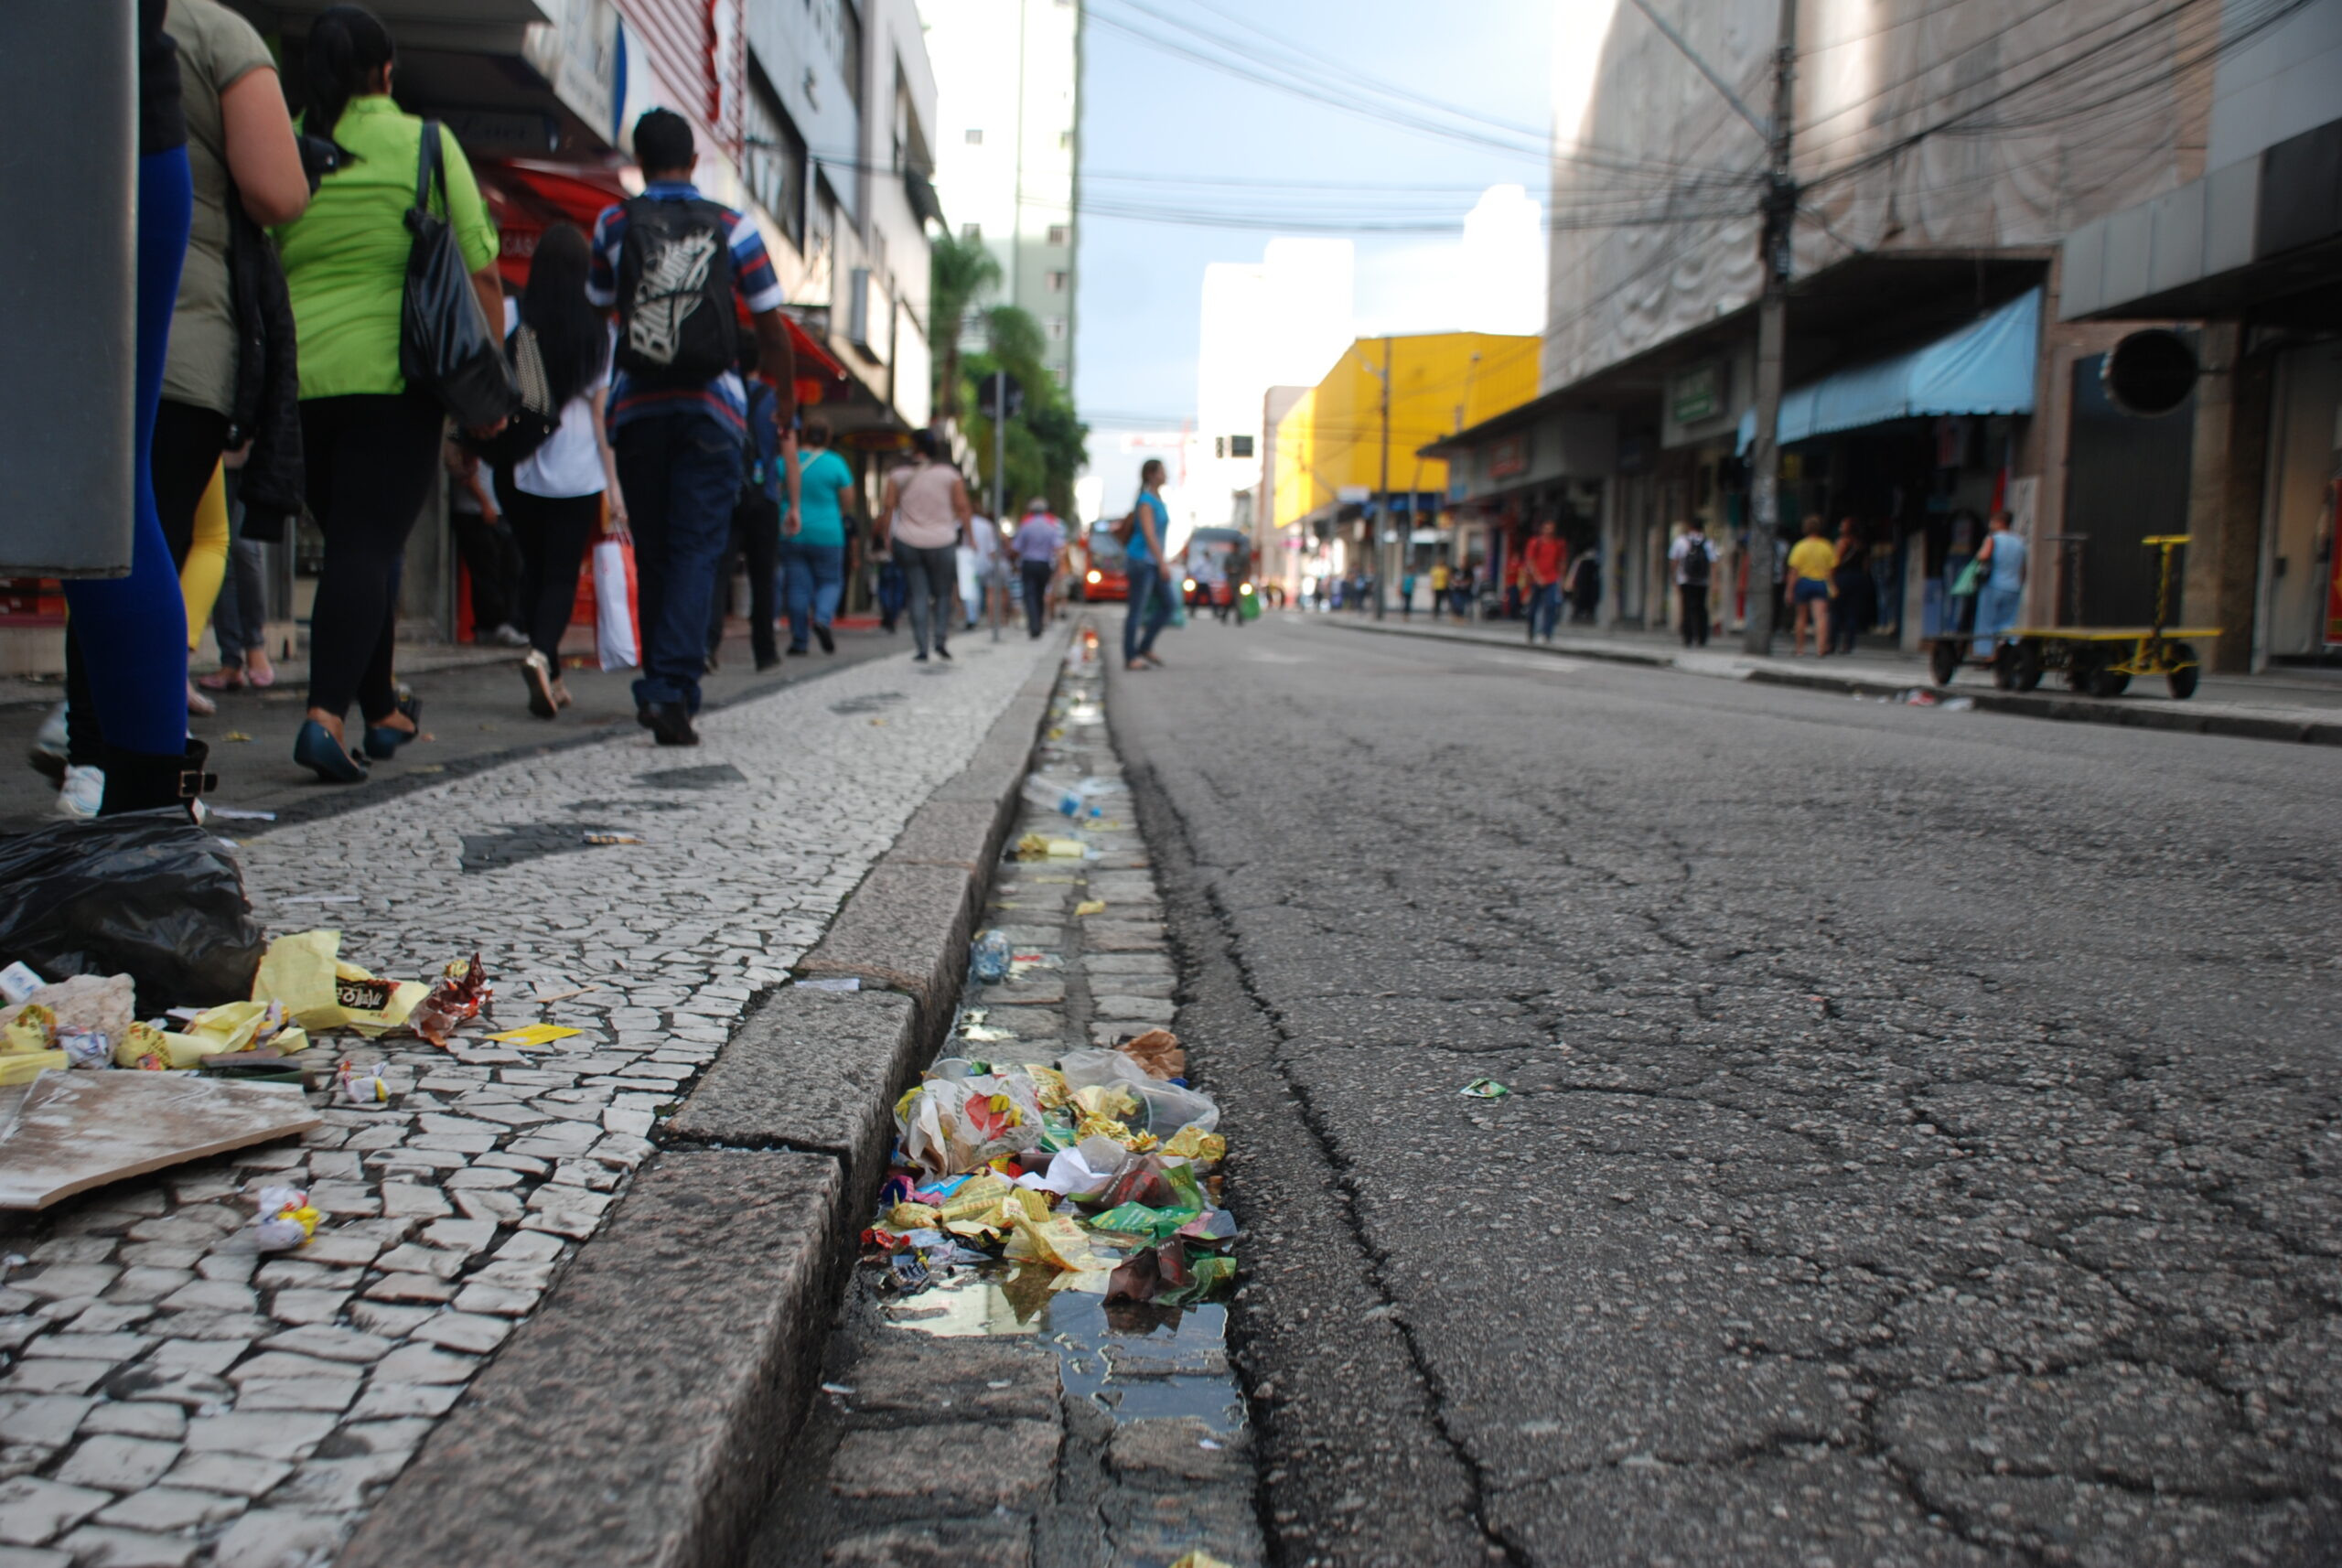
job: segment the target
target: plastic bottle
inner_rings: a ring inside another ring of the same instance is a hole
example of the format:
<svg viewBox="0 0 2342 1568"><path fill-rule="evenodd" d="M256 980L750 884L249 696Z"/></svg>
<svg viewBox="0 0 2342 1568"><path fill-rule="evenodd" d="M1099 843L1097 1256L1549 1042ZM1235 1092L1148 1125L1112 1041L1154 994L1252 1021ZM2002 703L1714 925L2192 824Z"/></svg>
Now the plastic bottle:
<svg viewBox="0 0 2342 1568"><path fill-rule="evenodd" d="M970 965L972 976L982 983L995 983L1006 980L1010 972L1012 949L1004 936L997 929L983 932L972 945Z"/></svg>
<svg viewBox="0 0 2342 1568"><path fill-rule="evenodd" d="M1078 820L1101 815L1102 811L1089 798L1090 792L1083 784L1070 785L1037 774L1027 777L1022 787L1022 793L1028 802L1038 808Z"/></svg>

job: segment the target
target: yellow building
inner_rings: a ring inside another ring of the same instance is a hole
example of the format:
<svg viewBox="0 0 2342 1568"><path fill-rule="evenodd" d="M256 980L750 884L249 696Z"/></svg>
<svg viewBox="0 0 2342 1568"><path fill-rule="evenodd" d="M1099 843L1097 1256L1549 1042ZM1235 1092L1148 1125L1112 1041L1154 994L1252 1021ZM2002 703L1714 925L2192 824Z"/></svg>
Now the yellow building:
<svg viewBox="0 0 2342 1568"><path fill-rule="evenodd" d="M1277 423L1273 435L1273 526L1280 531L1336 519L1342 506L1370 504L1383 488L1386 446L1382 377L1387 364L1391 383L1386 467L1394 513L1435 513L1446 490L1447 465L1417 456L1422 446L1527 402L1538 392L1540 338L1458 332L1359 339Z"/></svg>

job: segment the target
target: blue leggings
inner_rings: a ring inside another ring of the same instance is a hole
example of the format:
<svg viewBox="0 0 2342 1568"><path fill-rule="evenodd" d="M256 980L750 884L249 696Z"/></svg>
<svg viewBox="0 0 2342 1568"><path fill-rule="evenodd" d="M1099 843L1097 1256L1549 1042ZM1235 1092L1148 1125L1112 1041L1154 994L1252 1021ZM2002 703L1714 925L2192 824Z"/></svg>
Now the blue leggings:
<svg viewBox="0 0 2342 1568"><path fill-rule="evenodd" d="M192 199L188 165L184 146L140 157L137 200L134 500L132 564L127 577L107 580L69 580L63 585L105 739L113 749L154 756L183 757L188 744L186 607L156 504L150 457L168 336L189 229Z"/></svg>

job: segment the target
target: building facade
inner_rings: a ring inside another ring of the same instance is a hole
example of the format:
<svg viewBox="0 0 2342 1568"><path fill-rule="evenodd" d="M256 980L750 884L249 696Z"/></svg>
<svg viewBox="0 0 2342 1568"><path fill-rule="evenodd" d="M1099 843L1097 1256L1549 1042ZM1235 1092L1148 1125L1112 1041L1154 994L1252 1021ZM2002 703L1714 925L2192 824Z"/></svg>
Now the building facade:
<svg viewBox="0 0 2342 1568"><path fill-rule="evenodd" d="M918 0L938 81L936 185L947 220L962 237L982 240L1001 265L1000 293L984 303L1019 306L1039 321L1047 343L1043 361L1063 386L1071 387L1076 328L1076 274L1081 10L1072 0ZM970 348L982 348L982 317L972 312L966 324Z"/></svg>
<svg viewBox="0 0 2342 1568"><path fill-rule="evenodd" d="M2006 506L2036 545L2025 618L2117 624L2146 618L2153 564L2139 538L2194 527L2187 447L2108 404L2097 378L2106 352L2156 318L2143 288L2123 305L2090 284L2089 309L2068 308L2069 236L2197 183L2227 153L2221 134L2255 58L2293 61L2287 79L2258 94L2312 119L2338 98L2320 69L2337 0L2191 0L2149 14L2112 0L2039 7L2011 0L1801 1L1797 7L1791 109L1797 201L1787 350L1788 411L1782 432L1782 526L1810 513L1853 521L1870 544L1864 629L1910 646L1940 627L1947 579L1968 559L1991 509ZM1584 6L1583 64L1557 87L1551 278L1539 400L1497 426L1464 433L1493 479L1493 447L1518 440L1530 455L1506 488L1459 499L1499 533L1517 530L1558 478L1589 487L1595 516L1574 519L1580 545L1602 550L1606 621L1664 626L1672 615L1664 562L1669 539L1695 513L1728 549L1716 593L1727 622L1743 614L1753 406L1764 140L1725 96L1631 5ZM1681 39L1746 103L1768 104L1778 9L1770 0L1732 0L1684 13ZM2190 582L2227 556L2227 624L2239 615L2235 550L2206 541L2189 564ZM2174 418L2188 422L2218 388L2209 381ZM2233 668L2248 643L2223 639L2219 660ZM1607 418L1616 439L1590 439L1588 416Z"/></svg>

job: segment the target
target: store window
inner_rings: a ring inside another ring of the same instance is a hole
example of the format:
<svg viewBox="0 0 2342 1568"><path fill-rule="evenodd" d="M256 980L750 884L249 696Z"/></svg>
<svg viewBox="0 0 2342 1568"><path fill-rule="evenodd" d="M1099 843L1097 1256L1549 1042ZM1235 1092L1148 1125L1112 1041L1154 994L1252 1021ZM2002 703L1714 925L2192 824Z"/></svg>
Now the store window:
<svg viewBox="0 0 2342 1568"><path fill-rule="evenodd" d="M747 181L751 195L768 213L801 254L805 248L807 149L760 66L752 59L748 66L749 88L743 116Z"/></svg>
<svg viewBox="0 0 2342 1568"><path fill-rule="evenodd" d="M964 141L968 145L982 145L984 142L984 131L981 128L969 128L964 133Z"/></svg>
<svg viewBox="0 0 2342 1568"><path fill-rule="evenodd" d="M1052 246L1064 246L1069 242L1069 226L1058 224L1047 226L1045 242Z"/></svg>
<svg viewBox="0 0 2342 1568"><path fill-rule="evenodd" d="M1045 274L1046 285L1048 291L1054 293L1063 293L1068 290L1070 274L1064 270L1052 270Z"/></svg>

